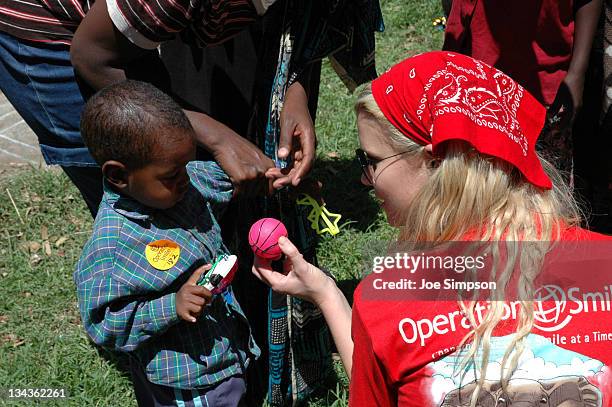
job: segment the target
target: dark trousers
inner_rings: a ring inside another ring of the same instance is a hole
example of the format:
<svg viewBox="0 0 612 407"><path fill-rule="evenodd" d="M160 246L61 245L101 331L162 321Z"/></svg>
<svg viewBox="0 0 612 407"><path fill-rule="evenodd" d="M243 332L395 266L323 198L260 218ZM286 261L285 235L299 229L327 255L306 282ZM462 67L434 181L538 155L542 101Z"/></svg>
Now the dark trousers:
<svg viewBox="0 0 612 407"><path fill-rule="evenodd" d="M62 166L62 168L65 173L79 190L93 218L95 218L103 193L103 177L101 169L98 167L84 167Z"/></svg>
<svg viewBox="0 0 612 407"><path fill-rule="evenodd" d="M225 380L211 388L203 390L183 390L151 383L147 378L143 370L135 363L131 363L130 368L134 390L139 407L168 407L172 406L183 407L245 407L244 396L246 392L246 383L244 379L240 377L232 377Z"/></svg>

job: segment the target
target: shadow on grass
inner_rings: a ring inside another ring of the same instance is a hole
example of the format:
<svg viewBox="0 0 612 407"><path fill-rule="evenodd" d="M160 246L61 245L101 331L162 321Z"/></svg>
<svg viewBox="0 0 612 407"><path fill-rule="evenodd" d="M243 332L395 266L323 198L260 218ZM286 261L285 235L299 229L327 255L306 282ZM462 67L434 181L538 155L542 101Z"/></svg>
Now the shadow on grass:
<svg viewBox="0 0 612 407"><path fill-rule="evenodd" d="M131 381L130 364L129 355L110 351L99 346L98 346L91 341L89 341L90 346L92 346L97 352L99 356L108 362L123 376L127 378Z"/></svg>
<svg viewBox="0 0 612 407"><path fill-rule="evenodd" d="M312 175L324 185L322 193L326 204L329 210L334 213L340 213L342 217L341 223L351 222L351 227L360 231L365 231L378 219L379 205L367 192L371 189L361 183L361 169L355 160L343 158L343 159L317 159Z"/></svg>

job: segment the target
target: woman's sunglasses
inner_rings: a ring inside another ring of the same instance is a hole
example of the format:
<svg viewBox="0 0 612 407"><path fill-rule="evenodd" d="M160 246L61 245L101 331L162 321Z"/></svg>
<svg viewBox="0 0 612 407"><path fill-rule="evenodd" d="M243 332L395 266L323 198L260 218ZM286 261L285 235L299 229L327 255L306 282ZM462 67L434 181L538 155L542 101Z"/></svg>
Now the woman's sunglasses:
<svg viewBox="0 0 612 407"><path fill-rule="evenodd" d="M374 184L373 173L376 169L376 165L385 160L407 153L409 151L406 151L389 156L379 159L375 160L368 157L366 152L361 149L356 149L355 152L357 160L361 166L362 172L368 182L373 185Z"/></svg>

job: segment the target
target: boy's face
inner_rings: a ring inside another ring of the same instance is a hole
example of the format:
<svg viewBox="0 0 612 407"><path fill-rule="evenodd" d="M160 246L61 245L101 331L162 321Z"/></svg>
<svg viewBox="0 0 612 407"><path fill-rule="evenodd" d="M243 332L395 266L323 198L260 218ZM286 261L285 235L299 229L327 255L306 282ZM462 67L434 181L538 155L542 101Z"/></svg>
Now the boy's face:
<svg viewBox="0 0 612 407"><path fill-rule="evenodd" d="M182 199L187 191L190 181L186 169L186 164L195 159L195 143L193 137L189 134L165 145L158 146L159 150L150 164L138 169L129 171L125 188L123 192L146 206L159 209L167 209L172 207Z"/></svg>

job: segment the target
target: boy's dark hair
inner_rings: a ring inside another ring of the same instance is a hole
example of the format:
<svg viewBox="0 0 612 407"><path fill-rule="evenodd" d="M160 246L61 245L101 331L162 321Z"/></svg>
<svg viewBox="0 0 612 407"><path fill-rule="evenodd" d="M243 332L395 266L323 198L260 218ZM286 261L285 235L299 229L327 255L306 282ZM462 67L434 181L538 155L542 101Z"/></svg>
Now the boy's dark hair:
<svg viewBox="0 0 612 407"><path fill-rule="evenodd" d="M93 158L102 166L106 161L113 160L119 161L130 169L138 169L151 162L160 146L176 140L182 132L172 131L165 133L166 129L178 130L183 129L190 134L194 131L182 109L167 95L149 83L128 80L102 88L87 102L82 113L80 126L81 134Z"/></svg>

